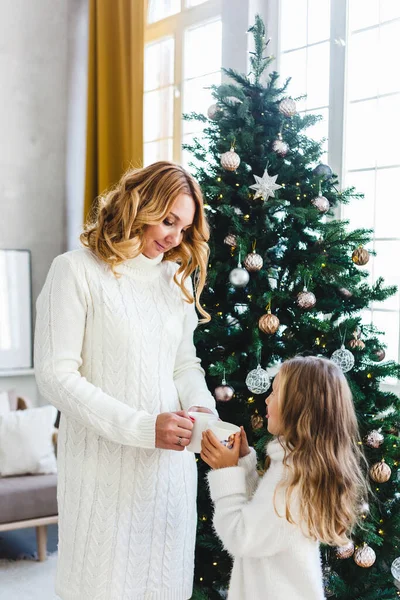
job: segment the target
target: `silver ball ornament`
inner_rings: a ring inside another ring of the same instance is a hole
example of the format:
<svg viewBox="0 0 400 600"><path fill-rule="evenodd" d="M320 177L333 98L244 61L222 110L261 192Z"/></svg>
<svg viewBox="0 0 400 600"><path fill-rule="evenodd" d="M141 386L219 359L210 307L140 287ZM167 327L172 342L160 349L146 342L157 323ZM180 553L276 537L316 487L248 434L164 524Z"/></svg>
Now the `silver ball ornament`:
<svg viewBox="0 0 400 600"><path fill-rule="evenodd" d="M249 272L245 269L241 267L237 267L230 272L229 279L231 284L236 287L244 287L248 284L250 277Z"/></svg>
<svg viewBox="0 0 400 600"><path fill-rule="evenodd" d="M230 386L225 384L221 384L215 388L214 394L217 401L224 402L230 401L233 397L235 392L234 393L234 389Z"/></svg>
<svg viewBox="0 0 400 600"><path fill-rule="evenodd" d="M260 394L265 393L268 389L270 385L270 379L266 371L262 369L261 365L258 365L257 368L249 372L246 378L246 385L251 392L255 394Z"/></svg>
<svg viewBox="0 0 400 600"><path fill-rule="evenodd" d="M331 179L333 173L332 169L328 165L320 163L312 171L315 176L321 178L326 181L327 180Z"/></svg>
<svg viewBox="0 0 400 600"><path fill-rule="evenodd" d="M280 138L278 138L273 142L272 149L274 152L280 156L285 157L289 150L289 145Z"/></svg>
<svg viewBox="0 0 400 600"><path fill-rule="evenodd" d="M342 344L341 348L337 350L332 354L331 359L334 362L340 367L343 373L350 371L354 367L355 360L354 356L349 350L345 349L344 345Z"/></svg>
<svg viewBox="0 0 400 600"><path fill-rule="evenodd" d="M235 152L233 146L229 151L222 154L221 157L221 164L224 169L228 171L236 171L240 164L241 160L238 154Z"/></svg>
<svg viewBox="0 0 400 600"><path fill-rule="evenodd" d="M315 208L317 208L319 212L323 213L323 214L329 211L330 207L330 205L329 201L326 197L322 195L318 195L318 196L311 200L311 202Z"/></svg>
<svg viewBox="0 0 400 600"><path fill-rule="evenodd" d="M210 105L207 111L207 115L209 119L214 120L215 120L221 111L220 107L216 104L211 104L213 105Z"/></svg>

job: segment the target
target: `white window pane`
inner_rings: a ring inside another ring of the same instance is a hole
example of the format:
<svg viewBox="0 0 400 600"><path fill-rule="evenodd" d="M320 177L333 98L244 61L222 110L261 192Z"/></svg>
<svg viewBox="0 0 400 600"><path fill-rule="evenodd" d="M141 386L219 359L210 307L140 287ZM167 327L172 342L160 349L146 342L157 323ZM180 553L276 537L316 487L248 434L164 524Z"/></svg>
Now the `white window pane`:
<svg viewBox="0 0 400 600"><path fill-rule="evenodd" d="M321 109L314 111L306 111L307 114L314 114L322 116L322 120L315 124L311 126L305 131L307 136L312 139L319 142L324 138L327 138L323 145L323 149L326 154L328 150L328 139L329 113L329 109L327 108L325 109ZM320 158L321 162L324 162L323 157Z"/></svg>
<svg viewBox="0 0 400 600"><path fill-rule="evenodd" d="M167 139L163 140L159 140L155 142L147 143L144 144L144 166L151 164L160 160L172 160L173 156L173 144L172 139Z"/></svg>
<svg viewBox="0 0 400 600"><path fill-rule="evenodd" d="M349 48L348 79L348 91L350 100L360 99L375 96L378 91L378 75L380 67L379 59L378 44L379 29L375 28L370 30L360 32L351 36Z"/></svg>
<svg viewBox="0 0 400 600"><path fill-rule="evenodd" d="M217 71L221 68L222 36L222 25L220 20L218 20L186 30L185 34L184 49L184 78L187 79L197 77Z"/></svg>
<svg viewBox="0 0 400 600"><path fill-rule="evenodd" d="M330 39L330 0L308 0L308 38L307 43L310 44L324 40ZM297 11L297 1L296 3L296 13Z"/></svg>
<svg viewBox="0 0 400 600"><path fill-rule="evenodd" d="M384 166L400 164L400 147L399 143L400 129L400 94L397 95L379 98L378 103L378 113L377 166Z"/></svg>
<svg viewBox="0 0 400 600"><path fill-rule="evenodd" d="M307 65L307 108L311 108L329 105L329 82L330 66L329 61L330 57L329 42L325 42L308 48Z"/></svg>
<svg viewBox="0 0 400 600"><path fill-rule="evenodd" d="M288 77L292 77L288 89L288 93L293 97L300 96L306 94L307 89L306 72L306 49L305 49L295 51L286 53L281 56L281 64L280 68L281 82L283 83ZM297 103L297 107L299 111L305 108L305 100L304 100Z"/></svg>
<svg viewBox="0 0 400 600"><path fill-rule="evenodd" d="M148 23L152 23L160 20L170 16L177 13L181 11L181 0L149 0L148 7L148 13L147 17Z"/></svg>
<svg viewBox="0 0 400 600"><path fill-rule="evenodd" d="M186 168L191 172L195 172L193 168L188 165L191 163L197 167L204 168L204 163L196 159L192 153L185 149L184 151L182 148L182 165ZM198 133L185 135L182 138L182 144L192 144L195 137L200 141L202 140L201 132L196 132Z"/></svg>
<svg viewBox="0 0 400 600"><path fill-rule="evenodd" d="M282 51L305 46L307 43L307 0L281 0L281 45ZM297 16L294 18L294 14Z"/></svg>
<svg viewBox="0 0 400 600"><path fill-rule="evenodd" d="M376 205L375 228L375 234L377 238L381 238L385 237L392 238L400 238L400 203L397 198L397 190L400 179L400 168L392 168L390 169L380 169L377 171L376 188ZM400 262L400 254L398 259L397 266ZM398 269L400 273L400 265Z"/></svg>
<svg viewBox="0 0 400 600"><path fill-rule="evenodd" d="M381 22L389 20L400 17L400 4L399 0L380 0L380 18Z"/></svg>
<svg viewBox="0 0 400 600"><path fill-rule="evenodd" d="M392 360L399 361L399 313L393 312L381 312L377 310L373 310L373 324L377 327L379 331L382 331L385 335L381 337L382 342L387 345L386 354L386 360Z"/></svg>
<svg viewBox="0 0 400 600"><path fill-rule="evenodd" d="M173 89L172 86L144 94L144 141L146 142L158 139L172 136L173 122Z"/></svg>
<svg viewBox="0 0 400 600"><path fill-rule="evenodd" d="M351 0L348 2L349 8L349 22L351 31L357 30L377 24L379 21L379 0Z"/></svg>
<svg viewBox="0 0 400 600"><path fill-rule="evenodd" d="M349 170L372 167L375 166L378 139L377 138L377 100L371 100L363 102L358 102L350 104L348 108L347 118L346 165Z"/></svg>
<svg viewBox="0 0 400 600"><path fill-rule="evenodd" d="M186 0L185 6L188 8L190 8L201 4L207 1L208 0Z"/></svg>
<svg viewBox="0 0 400 600"><path fill-rule="evenodd" d="M349 229L352 230L358 228L374 229L374 223L375 187L375 170L367 171L352 173L347 173L345 183L345 187L355 187L355 191L364 194L364 199L352 199L348 205L342 205L342 218L350 221Z"/></svg>
<svg viewBox="0 0 400 600"><path fill-rule="evenodd" d="M379 93L382 94L400 91L400 70L398 58L400 57L400 20L392 23L385 25L380 28L380 43L378 55L379 55L379 68L377 72L379 84Z"/></svg>
<svg viewBox="0 0 400 600"><path fill-rule="evenodd" d="M174 83L174 38L167 38L159 42L148 44L145 48L144 90L147 91L166 86Z"/></svg>
<svg viewBox="0 0 400 600"><path fill-rule="evenodd" d="M396 241L385 241L375 241L375 249L377 254L373 259L373 273L375 282L379 277L383 277L386 285L393 285L400 286L400 271L398 267L400 254L400 240ZM390 310L400 310L400 293L398 290L395 295L382 302L374 304L374 308L382 308Z"/></svg>
<svg viewBox="0 0 400 600"><path fill-rule="evenodd" d="M213 84L219 84L221 81L221 72L219 71L216 73L199 78L192 79L184 82L183 107L183 112L185 113L194 112L203 114L207 114L208 107L215 102L212 96L210 86ZM203 128L203 123L196 121L183 121L183 127L184 133L187 133L204 129Z"/></svg>

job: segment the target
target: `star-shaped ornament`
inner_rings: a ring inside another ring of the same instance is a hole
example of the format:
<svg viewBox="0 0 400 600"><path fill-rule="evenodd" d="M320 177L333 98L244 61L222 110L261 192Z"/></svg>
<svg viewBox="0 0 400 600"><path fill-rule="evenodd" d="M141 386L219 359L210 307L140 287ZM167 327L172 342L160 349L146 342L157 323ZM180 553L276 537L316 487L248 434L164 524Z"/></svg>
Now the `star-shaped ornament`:
<svg viewBox="0 0 400 600"><path fill-rule="evenodd" d="M256 179L256 184L249 186L252 189L256 190L256 195L255 193L254 199L261 197L266 200L270 197L275 197L274 192L282 187L281 185L275 183L278 175L270 176L266 168L262 177L254 175L255 181Z"/></svg>

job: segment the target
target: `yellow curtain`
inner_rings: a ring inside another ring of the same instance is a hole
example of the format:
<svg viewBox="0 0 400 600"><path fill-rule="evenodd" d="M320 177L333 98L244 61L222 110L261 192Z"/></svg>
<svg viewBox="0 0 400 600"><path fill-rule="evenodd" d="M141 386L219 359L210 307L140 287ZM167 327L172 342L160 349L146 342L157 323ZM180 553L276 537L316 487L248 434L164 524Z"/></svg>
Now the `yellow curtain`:
<svg viewBox="0 0 400 600"><path fill-rule="evenodd" d="M143 68L144 42L144 0L89 0L89 42L88 65L88 88L86 166L84 218L86 218L97 196L118 181L124 171L130 166L141 166L143 158Z"/></svg>

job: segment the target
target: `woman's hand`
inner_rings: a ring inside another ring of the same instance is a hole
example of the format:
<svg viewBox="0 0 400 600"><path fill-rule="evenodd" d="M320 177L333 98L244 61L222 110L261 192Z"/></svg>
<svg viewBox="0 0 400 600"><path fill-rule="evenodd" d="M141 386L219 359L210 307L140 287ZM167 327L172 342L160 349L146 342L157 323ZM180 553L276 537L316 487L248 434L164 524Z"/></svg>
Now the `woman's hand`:
<svg viewBox="0 0 400 600"><path fill-rule="evenodd" d="M191 418L186 411L178 411L173 413L162 413L158 415L156 422L156 448L173 450L178 451L183 451L190 441L192 435L193 423Z"/></svg>
<svg viewBox="0 0 400 600"><path fill-rule="evenodd" d="M243 426L240 427L241 431L241 435L240 440L241 440L239 454L239 458L242 458L250 454L250 448L248 442L246 433L243 427Z"/></svg>
<svg viewBox="0 0 400 600"><path fill-rule="evenodd" d="M234 437L234 444L232 449L225 447L209 429L202 434L202 446L201 457L211 468L216 469L228 467L237 466L238 462L240 446L240 433L236 433Z"/></svg>

